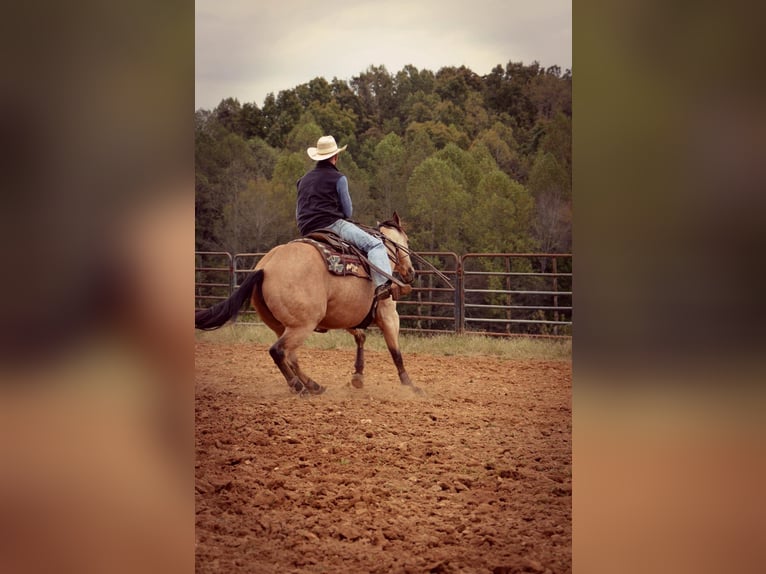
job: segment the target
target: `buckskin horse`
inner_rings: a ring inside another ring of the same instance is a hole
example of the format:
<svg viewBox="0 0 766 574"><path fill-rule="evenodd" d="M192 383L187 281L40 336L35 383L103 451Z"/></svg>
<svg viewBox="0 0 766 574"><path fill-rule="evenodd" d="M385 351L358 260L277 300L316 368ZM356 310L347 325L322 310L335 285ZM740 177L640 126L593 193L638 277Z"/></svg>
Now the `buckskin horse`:
<svg viewBox="0 0 766 574"><path fill-rule="evenodd" d="M365 328L372 312L374 286L369 277L331 275L320 251L309 243L299 239L275 247L265 255L234 293L227 299L210 308L195 312L195 327L204 330L217 329L236 316L248 298L262 320L279 337L268 351L292 391L299 394L320 394L326 390L303 372L298 363L297 350L313 331L344 329L353 334L356 344L355 370L351 382L355 388L363 388ZM394 272L400 276L403 283L394 277L406 295L415 276L406 234L395 211L392 219L378 224L377 233L386 246ZM398 340L400 324L395 301L390 297L378 302L373 320L381 330L402 384L420 393L420 389L413 384L404 366Z"/></svg>

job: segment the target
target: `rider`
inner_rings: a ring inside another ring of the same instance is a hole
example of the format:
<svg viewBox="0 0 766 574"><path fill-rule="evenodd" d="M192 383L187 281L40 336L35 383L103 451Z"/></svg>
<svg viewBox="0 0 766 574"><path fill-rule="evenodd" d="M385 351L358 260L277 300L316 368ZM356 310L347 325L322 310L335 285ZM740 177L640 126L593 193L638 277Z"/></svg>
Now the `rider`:
<svg viewBox="0 0 766 574"><path fill-rule="evenodd" d="M391 268L386 248L382 240L369 234L350 221L352 214L352 205L347 178L337 168L339 153L347 149L347 144L339 149L333 136L323 136L318 139L316 147L308 147L307 152L309 157L317 162L315 167L297 181L297 195L296 218L301 235L305 236L320 229L329 229L348 242L365 252L373 265L391 274ZM375 287L374 297L379 300L393 296L395 301L400 297L400 288L380 273L372 270L372 276Z"/></svg>

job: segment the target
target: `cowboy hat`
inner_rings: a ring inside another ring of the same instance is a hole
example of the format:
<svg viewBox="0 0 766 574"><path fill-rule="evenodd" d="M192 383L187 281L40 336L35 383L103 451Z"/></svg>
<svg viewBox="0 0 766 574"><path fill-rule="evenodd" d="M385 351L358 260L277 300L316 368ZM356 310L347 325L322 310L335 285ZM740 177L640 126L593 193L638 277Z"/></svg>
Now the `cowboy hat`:
<svg viewBox="0 0 766 574"><path fill-rule="evenodd" d="M308 155L312 160L319 161L327 159L346 149L347 145L343 146L342 148L338 148L337 144L333 136L323 136L318 139L316 147L309 147L307 150Z"/></svg>

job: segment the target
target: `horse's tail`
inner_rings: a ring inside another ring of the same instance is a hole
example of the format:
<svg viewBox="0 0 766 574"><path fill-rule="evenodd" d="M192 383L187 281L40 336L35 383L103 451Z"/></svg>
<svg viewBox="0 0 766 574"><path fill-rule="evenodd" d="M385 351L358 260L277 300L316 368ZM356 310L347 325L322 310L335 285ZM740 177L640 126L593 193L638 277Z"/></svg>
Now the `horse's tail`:
<svg viewBox="0 0 766 574"><path fill-rule="evenodd" d="M195 328L203 330L213 330L222 326L228 321L236 317L244 303L250 299L254 288L260 290L260 286L263 280L263 270L258 270L249 275L232 295L227 299L207 309L195 311Z"/></svg>

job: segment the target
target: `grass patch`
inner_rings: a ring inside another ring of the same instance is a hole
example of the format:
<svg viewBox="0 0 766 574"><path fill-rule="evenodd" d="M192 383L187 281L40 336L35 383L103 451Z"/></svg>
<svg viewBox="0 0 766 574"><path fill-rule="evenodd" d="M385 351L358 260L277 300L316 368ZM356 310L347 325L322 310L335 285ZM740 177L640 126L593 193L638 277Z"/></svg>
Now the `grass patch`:
<svg viewBox="0 0 766 574"><path fill-rule="evenodd" d="M531 359L571 361L571 339L554 339L515 337L506 338L475 335L458 335L454 334L434 335L422 335L408 333L400 335L400 345L403 353L418 353L451 356L473 356L480 355L495 356L510 359ZM272 344L276 338L273 332L263 325L250 325L235 324L223 326L220 330L204 332L196 331L197 340L215 343L247 343ZM354 339L346 331L330 331L326 334L315 333L310 336L305 345L312 348L327 349L355 349ZM368 330L365 348L369 350L387 351L382 334L377 330Z"/></svg>

